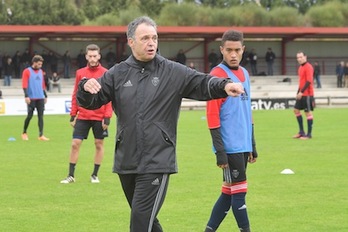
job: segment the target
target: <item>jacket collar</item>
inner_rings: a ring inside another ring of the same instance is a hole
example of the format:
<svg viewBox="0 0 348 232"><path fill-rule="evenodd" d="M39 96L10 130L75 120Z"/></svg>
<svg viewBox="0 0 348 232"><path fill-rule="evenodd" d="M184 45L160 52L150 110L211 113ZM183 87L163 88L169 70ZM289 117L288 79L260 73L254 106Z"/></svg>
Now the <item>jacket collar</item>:
<svg viewBox="0 0 348 232"><path fill-rule="evenodd" d="M144 68L147 70L151 70L151 71L155 70L157 65L165 60L165 58L158 54L156 54L153 60L152 60L148 62L144 62L136 60L134 56L133 55L129 56L127 60L125 62L131 66L138 69L142 69Z"/></svg>

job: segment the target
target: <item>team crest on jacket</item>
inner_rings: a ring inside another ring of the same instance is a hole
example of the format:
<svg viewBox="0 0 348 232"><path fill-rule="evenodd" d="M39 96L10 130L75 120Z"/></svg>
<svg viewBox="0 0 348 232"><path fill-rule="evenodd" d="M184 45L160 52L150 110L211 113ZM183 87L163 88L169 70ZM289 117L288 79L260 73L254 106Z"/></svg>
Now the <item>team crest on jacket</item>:
<svg viewBox="0 0 348 232"><path fill-rule="evenodd" d="M155 87L156 86L159 84L159 78L157 77L153 77L152 79L152 83Z"/></svg>

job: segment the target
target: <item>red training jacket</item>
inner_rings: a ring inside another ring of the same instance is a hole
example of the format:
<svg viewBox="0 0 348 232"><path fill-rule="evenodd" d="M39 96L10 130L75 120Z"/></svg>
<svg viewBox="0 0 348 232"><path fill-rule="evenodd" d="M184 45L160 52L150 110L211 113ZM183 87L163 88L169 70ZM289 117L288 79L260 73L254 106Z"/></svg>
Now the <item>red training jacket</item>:
<svg viewBox="0 0 348 232"><path fill-rule="evenodd" d="M112 106L110 101L108 104L102 106L98 109L94 110L89 110L82 107L81 107L77 104L76 95L78 89L78 85L81 79L85 77L89 79L90 78L98 78L102 76L102 75L108 70L100 65L100 64L96 67L90 67L88 66L77 70L76 72L76 76L73 94L72 93L71 109L70 116L76 117L74 116L76 116L81 120L94 120L101 121L105 118L111 118L112 116Z"/></svg>
<svg viewBox="0 0 348 232"><path fill-rule="evenodd" d="M314 96L314 88L313 73L314 73L312 65L310 63L306 62L305 64L299 66L298 72L299 80L299 86L298 90L301 91L303 87L304 87L307 81L311 83L310 84L307 89L303 92L303 96Z"/></svg>

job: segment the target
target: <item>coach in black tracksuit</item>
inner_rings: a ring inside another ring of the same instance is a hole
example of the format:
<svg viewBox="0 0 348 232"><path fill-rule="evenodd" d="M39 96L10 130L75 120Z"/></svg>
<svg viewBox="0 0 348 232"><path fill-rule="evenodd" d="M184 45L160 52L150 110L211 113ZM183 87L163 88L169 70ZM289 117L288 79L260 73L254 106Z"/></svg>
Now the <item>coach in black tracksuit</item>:
<svg viewBox="0 0 348 232"><path fill-rule="evenodd" d="M177 124L182 98L190 98L200 100L206 100L225 97L229 94L235 96L242 92L242 87L238 84L232 83L226 79L215 78L175 62L166 59L156 53L157 47L157 35L156 24L149 17L139 17L129 24L127 33L128 43L132 50L132 55L125 61L115 65L99 79L82 80L79 85L79 90L77 94L77 99L80 105L89 109L95 109L110 101L117 116L117 131L113 171L118 174L126 197L131 208L131 215L130 232L161 232L162 228L156 217L161 207L165 197L169 175L177 172L176 149L176 140Z"/></svg>

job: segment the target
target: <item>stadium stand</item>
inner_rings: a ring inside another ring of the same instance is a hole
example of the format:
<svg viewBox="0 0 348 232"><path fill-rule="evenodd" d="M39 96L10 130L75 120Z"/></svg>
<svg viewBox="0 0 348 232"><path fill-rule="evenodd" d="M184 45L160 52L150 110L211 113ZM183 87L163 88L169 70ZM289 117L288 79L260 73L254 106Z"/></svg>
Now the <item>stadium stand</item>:
<svg viewBox="0 0 348 232"><path fill-rule="evenodd" d="M23 97L22 83L21 79L12 79L11 84L11 86L1 86L0 89L2 90L3 94L3 98L14 98ZM71 96L73 89L75 79L74 78L66 79L62 78L61 80L60 78L61 86L62 86L61 93L58 93L58 91L48 92L48 96L53 97Z"/></svg>

